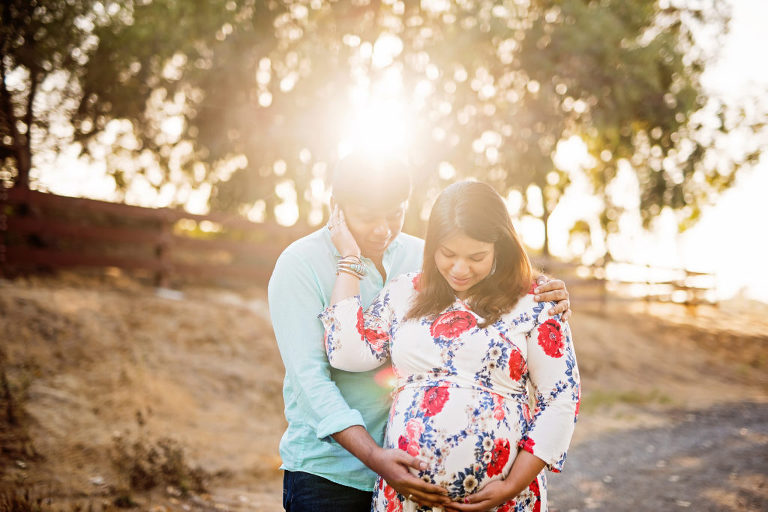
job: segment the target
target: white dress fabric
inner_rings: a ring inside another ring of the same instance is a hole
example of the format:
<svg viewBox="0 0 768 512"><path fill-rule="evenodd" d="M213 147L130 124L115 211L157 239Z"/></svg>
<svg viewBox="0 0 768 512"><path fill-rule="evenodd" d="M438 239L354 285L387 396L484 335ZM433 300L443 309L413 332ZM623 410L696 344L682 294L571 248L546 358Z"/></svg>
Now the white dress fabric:
<svg viewBox="0 0 768 512"><path fill-rule="evenodd" d="M520 448L544 460L549 470L558 472L562 469L578 412L580 381L568 325L557 316L547 316L552 303L537 303L531 294L522 297L513 309L492 325L480 329L481 319L460 299L434 318L403 320L418 289L419 274L406 274L389 282L364 313L359 297L348 298L326 309L320 316L324 324L326 349L332 366L347 371L368 371L385 364L391 358L396 384L384 443L386 448L399 448L428 462L429 468L415 473L424 480L446 488L453 499L460 499L507 475ZM498 512L547 511L546 480L543 470L525 491L494 510ZM430 511L404 498L379 477L374 492L373 510L378 512L409 511ZM533 392L529 406L528 384Z"/></svg>

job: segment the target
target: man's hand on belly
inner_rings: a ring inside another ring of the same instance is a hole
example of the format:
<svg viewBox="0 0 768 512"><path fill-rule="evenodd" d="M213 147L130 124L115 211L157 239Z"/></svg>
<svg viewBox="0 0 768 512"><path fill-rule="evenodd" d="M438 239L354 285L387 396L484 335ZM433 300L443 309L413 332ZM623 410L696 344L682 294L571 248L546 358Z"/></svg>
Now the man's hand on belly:
<svg viewBox="0 0 768 512"><path fill-rule="evenodd" d="M412 474L409 469L423 470L427 469L426 463L414 457L399 449L380 449L374 455L369 466L386 481L389 486L393 488L400 494L424 506L440 507L452 503L447 494L447 490L439 486L426 482Z"/></svg>

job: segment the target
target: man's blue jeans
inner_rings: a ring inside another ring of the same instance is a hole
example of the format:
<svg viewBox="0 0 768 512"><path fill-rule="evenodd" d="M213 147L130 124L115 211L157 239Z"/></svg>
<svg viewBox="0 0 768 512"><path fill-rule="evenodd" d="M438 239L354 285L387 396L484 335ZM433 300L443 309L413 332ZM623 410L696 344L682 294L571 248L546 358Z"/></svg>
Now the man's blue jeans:
<svg viewBox="0 0 768 512"><path fill-rule="evenodd" d="M286 512L371 512L372 492L368 492L338 484L318 476L303 472L284 471L283 492L283 506Z"/></svg>

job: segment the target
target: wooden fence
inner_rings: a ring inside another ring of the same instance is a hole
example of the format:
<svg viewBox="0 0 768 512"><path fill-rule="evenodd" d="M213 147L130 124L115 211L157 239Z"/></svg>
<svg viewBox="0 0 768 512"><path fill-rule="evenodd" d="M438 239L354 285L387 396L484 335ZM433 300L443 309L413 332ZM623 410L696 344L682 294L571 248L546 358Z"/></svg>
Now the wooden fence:
<svg viewBox="0 0 768 512"><path fill-rule="evenodd" d="M680 267L666 267L614 261L604 265L586 265L549 259L535 259L534 264L547 274L566 281L570 296L579 304L593 304L599 307L603 305L609 300L641 300L649 302L666 302L684 304L690 306L717 303L715 276L711 273L694 271Z"/></svg>
<svg viewBox="0 0 768 512"><path fill-rule="evenodd" d="M15 273L67 267L115 267L149 275L157 285L166 286L187 282L203 282L213 284L250 284L263 285L267 282L277 257L288 244L308 232L308 227L283 227L273 224L253 223L237 215L193 215L177 209L139 207L81 198L73 198L23 189L0 187L0 273L11 276ZM549 259L535 259L534 263L546 273L566 281L571 297L581 307L589 304L604 305L607 300L623 299L676 302L691 305L716 302L714 291L714 275L677 268L664 268L615 262L602 266L589 266Z"/></svg>
<svg viewBox="0 0 768 512"><path fill-rule="evenodd" d="M184 282L204 282L216 284L266 284L277 256L293 240L307 233L308 227L289 228L267 223L253 223L237 215L196 215L170 208L147 208L80 198L72 198L25 189L0 187L0 273L7 275L68 267L115 267L151 277L156 285L167 286Z"/></svg>

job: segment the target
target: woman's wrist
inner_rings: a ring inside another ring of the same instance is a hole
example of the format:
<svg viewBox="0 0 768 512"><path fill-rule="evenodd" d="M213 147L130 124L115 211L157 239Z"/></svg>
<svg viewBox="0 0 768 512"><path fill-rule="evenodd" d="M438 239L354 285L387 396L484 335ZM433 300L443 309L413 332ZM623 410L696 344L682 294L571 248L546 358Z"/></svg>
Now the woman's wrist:
<svg viewBox="0 0 768 512"><path fill-rule="evenodd" d="M526 489L530 482L526 483L521 482L519 478L515 478L515 475L511 472L503 481L505 489L505 500L507 501L513 499Z"/></svg>
<svg viewBox="0 0 768 512"><path fill-rule="evenodd" d="M545 462L538 457L524 450L519 450L516 458L509 473L503 481L508 495L508 499L512 499L524 491L545 467Z"/></svg>
<svg viewBox="0 0 768 512"><path fill-rule="evenodd" d="M337 276L341 273L346 273L354 276L358 279L362 279L367 274L367 270L360 257L356 256L347 256L340 258L337 262Z"/></svg>

